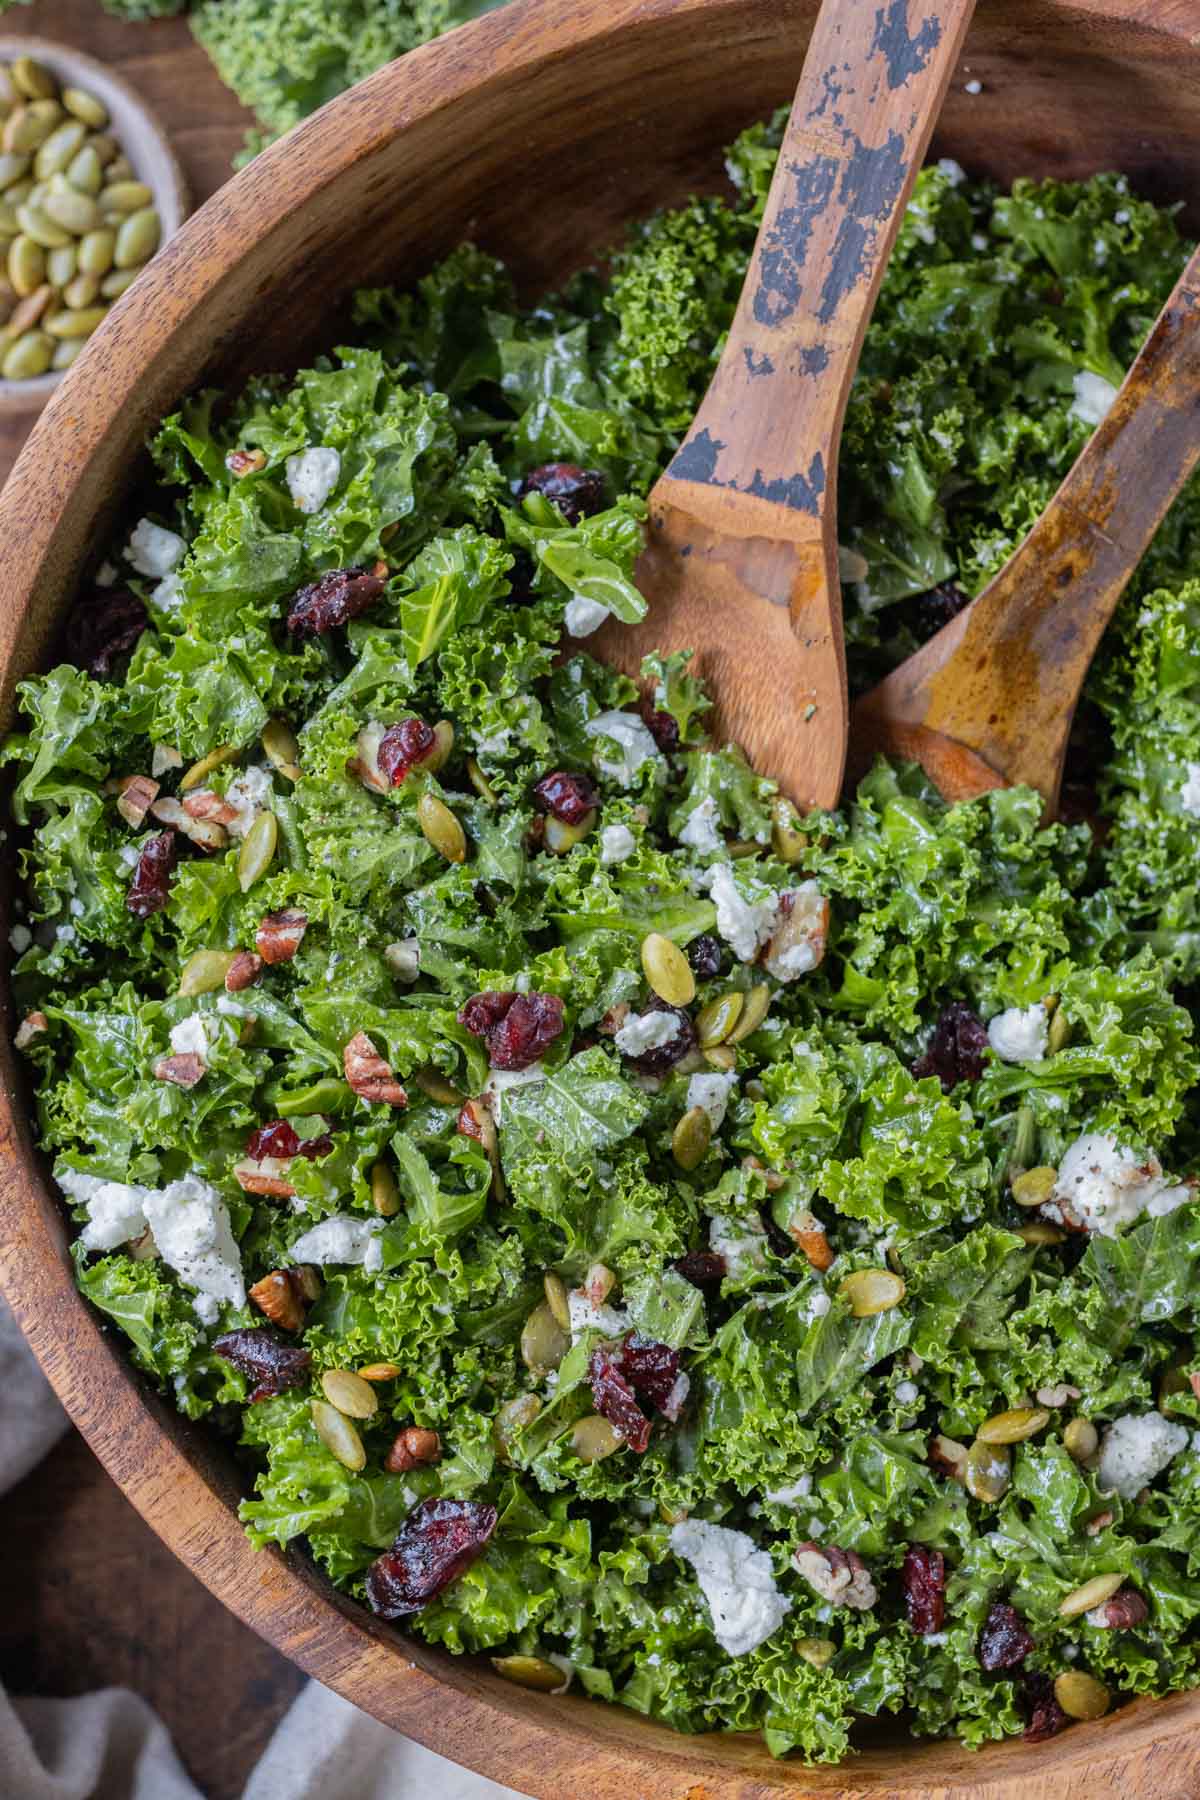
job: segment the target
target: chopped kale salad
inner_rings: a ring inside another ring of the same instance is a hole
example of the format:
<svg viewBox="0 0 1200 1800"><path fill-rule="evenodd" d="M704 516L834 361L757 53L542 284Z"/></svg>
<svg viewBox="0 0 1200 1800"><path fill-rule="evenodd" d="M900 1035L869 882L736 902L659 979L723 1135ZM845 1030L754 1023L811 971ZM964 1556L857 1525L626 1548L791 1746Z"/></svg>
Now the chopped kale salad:
<svg viewBox="0 0 1200 1800"><path fill-rule="evenodd" d="M840 812L802 819L734 747L709 741L708 700L685 655L649 659L637 685L584 653L599 620L643 613L634 578L648 492L704 391L743 278L780 136L755 127L731 151L732 199L701 199L638 226L605 269L526 309L499 263L465 246L408 293L361 293L339 349L297 374L193 398L152 439L153 473L68 619L59 665L22 687L27 729L7 742L27 890L12 933L18 1012L44 1146L74 1220L78 1283L149 1377L237 1445L254 1543L305 1545L338 1585L430 1643L491 1656L512 1680L614 1700L683 1730L758 1729L774 1753L838 1760L859 1721L899 1713L914 1733L1039 1739L1129 1700L1200 1682L1200 1205L1193 1013L1200 987L1200 488L1184 493L1142 565L1091 674L1061 822L1043 828L1038 795L1013 789L948 809L915 768L878 765ZM839 488L851 676L865 686L954 614L1020 542L1106 407L1186 257L1176 221L1115 176L994 191L945 161L921 175L867 340L847 419Z"/></svg>

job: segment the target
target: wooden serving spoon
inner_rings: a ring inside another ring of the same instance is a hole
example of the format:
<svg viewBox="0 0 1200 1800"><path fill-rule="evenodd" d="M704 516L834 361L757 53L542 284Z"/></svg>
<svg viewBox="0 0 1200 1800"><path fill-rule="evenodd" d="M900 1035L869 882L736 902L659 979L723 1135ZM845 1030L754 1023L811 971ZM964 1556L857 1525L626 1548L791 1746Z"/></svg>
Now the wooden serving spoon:
<svg viewBox="0 0 1200 1800"><path fill-rule="evenodd" d="M824 0L811 40L749 271L720 362L692 427L649 499L650 529L636 580L651 605L636 627L608 620L585 647L636 678L644 654L690 648L714 698L713 733L740 743L758 770L773 774L800 808L833 806L840 792L846 752L847 694L842 635L835 506L837 455L845 406L864 335L891 248L973 11L974 0Z"/></svg>
<svg viewBox="0 0 1200 1800"><path fill-rule="evenodd" d="M863 698L853 708L849 775L855 780L867 771L876 751L919 762L947 800L968 799L994 788L1025 783L1042 792L1049 817L1056 812L1071 722L1097 644L1132 573L1171 504L1200 460L1200 250L1193 254L1108 412L1024 543L969 606Z"/></svg>

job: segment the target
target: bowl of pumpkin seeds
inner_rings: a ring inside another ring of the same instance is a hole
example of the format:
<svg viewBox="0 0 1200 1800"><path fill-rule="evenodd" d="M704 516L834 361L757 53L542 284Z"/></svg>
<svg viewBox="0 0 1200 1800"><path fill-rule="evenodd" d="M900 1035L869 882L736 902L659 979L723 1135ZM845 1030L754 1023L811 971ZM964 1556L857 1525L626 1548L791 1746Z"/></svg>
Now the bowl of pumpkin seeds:
<svg viewBox="0 0 1200 1800"><path fill-rule="evenodd" d="M186 182L162 127L130 85L98 61L65 45L34 38L0 36L0 411L37 410L150 258L181 224L188 210Z"/></svg>

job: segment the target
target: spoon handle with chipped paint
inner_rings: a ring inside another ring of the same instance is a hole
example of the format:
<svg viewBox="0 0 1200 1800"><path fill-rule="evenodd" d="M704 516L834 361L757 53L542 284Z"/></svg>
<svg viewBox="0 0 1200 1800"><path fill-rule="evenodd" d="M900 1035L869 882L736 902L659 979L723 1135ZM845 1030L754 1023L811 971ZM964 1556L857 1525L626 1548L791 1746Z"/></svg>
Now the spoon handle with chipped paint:
<svg viewBox="0 0 1200 1800"><path fill-rule="evenodd" d="M752 260L721 361L695 420L660 486L661 497L699 516L720 515L719 491L758 498L764 534L803 540L818 536L817 523L832 507L841 424L864 334L900 223L975 7L972 0L825 0L816 22Z"/></svg>

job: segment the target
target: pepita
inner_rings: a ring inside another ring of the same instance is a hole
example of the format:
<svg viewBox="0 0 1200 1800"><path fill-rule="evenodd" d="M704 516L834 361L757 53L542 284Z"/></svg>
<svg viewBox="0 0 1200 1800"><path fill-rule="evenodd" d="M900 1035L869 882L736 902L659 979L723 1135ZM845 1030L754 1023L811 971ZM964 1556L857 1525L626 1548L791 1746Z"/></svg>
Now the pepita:
<svg viewBox="0 0 1200 1800"><path fill-rule="evenodd" d="M374 1164L370 1172L370 1188L372 1204L376 1213L384 1218L395 1216L401 1208L401 1198L396 1180L387 1162L379 1161Z"/></svg>
<svg viewBox="0 0 1200 1800"><path fill-rule="evenodd" d="M575 1455L583 1462L595 1462L606 1458L622 1447L623 1440L609 1421L599 1414L590 1414L578 1419L572 1428L570 1436L571 1447Z"/></svg>
<svg viewBox="0 0 1200 1800"><path fill-rule="evenodd" d="M79 88L69 86L63 88L60 97L63 105L69 113L89 127L96 130L101 130L108 124L108 112L102 102L95 96Z"/></svg>
<svg viewBox="0 0 1200 1800"><path fill-rule="evenodd" d="M524 1687L544 1692L550 1692L563 1689L569 1678L555 1665L535 1656L514 1654L491 1658L492 1665L502 1677Z"/></svg>
<svg viewBox="0 0 1200 1800"><path fill-rule="evenodd" d="M1095 1456L1099 1445L1099 1435L1096 1427L1091 1421L1081 1416L1077 1416L1068 1423L1063 1434L1063 1443L1069 1454L1076 1462L1087 1463Z"/></svg>
<svg viewBox="0 0 1200 1800"><path fill-rule="evenodd" d="M100 191L103 175L101 163L93 145L86 142L65 169L65 178L73 190L94 200Z"/></svg>
<svg viewBox="0 0 1200 1800"><path fill-rule="evenodd" d="M0 135L0 146L6 155L31 159L32 154L53 131L56 120L37 113L30 104L22 104L15 108L5 121L3 131Z"/></svg>
<svg viewBox="0 0 1200 1800"><path fill-rule="evenodd" d="M902 1277L886 1269L862 1269L854 1272L842 1282L839 1291L848 1301L853 1316L860 1318L871 1316L892 1309L905 1298L906 1285Z"/></svg>
<svg viewBox="0 0 1200 1800"><path fill-rule="evenodd" d="M115 249L116 233L109 228L105 227L88 233L80 242L77 253L78 267L81 272L104 277L112 267L113 254Z"/></svg>
<svg viewBox="0 0 1200 1800"><path fill-rule="evenodd" d="M1102 1717L1109 1709L1111 1702L1109 1690L1096 1679L1082 1671L1070 1670L1058 1676L1054 1684L1055 1696L1061 1708L1069 1717L1079 1720L1093 1720Z"/></svg>
<svg viewBox="0 0 1200 1800"><path fill-rule="evenodd" d="M395 1379L403 1374L403 1370L400 1366L390 1362L381 1362L363 1366L356 1372L363 1380L375 1383L385 1383Z"/></svg>
<svg viewBox="0 0 1200 1800"><path fill-rule="evenodd" d="M745 998L742 992L736 990L710 1000L697 1014L694 1022L698 1044L702 1049L707 1050L723 1043L737 1023L742 1012Z"/></svg>
<svg viewBox="0 0 1200 1800"><path fill-rule="evenodd" d="M447 861L457 864L465 863L467 851L466 837L461 824L449 807L431 792L425 792L418 801L417 812L418 824L427 842Z"/></svg>
<svg viewBox="0 0 1200 1800"><path fill-rule="evenodd" d="M15 341L7 351L0 366L0 375L7 380L29 379L44 374L49 367L54 351L54 341L41 331L34 330L24 334Z"/></svg>
<svg viewBox="0 0 1200 1800"><path fill-rule="evenodd" d="M529 1315L522 1330L520 1341L521 1357L527 1367L537 1380L557 1369L570 1346L570 1333L557 1320L548 1302L541 1302Z"/></svg>
<svg viewBox="0 0 1200 1800"><path fill-rule="evenodd" d="M143 183L136 180L126 179L112 180L110 175L102 190L102 203L107 211L129 216L145 210L152 205L153 197L151 189Z"/></svg>
<svg viewBox="0 0 1200 1800"><path fill-rule="evenodd" d="M161 226L157 209L146 207L125 218L118 228L114 253L114 263L117 270L129 270L147 261L157 250L161 233ZM110 190L102 191L101 202Z"/></svg>
<svg viewBox="0 0 1200 1800"><path fill-rule="evenodd" d="M1011 1478L1011 1454L1007 1446L987 1444L978 1440L969 1448L963 1467L962 1478L967 1491L974 1499L990 1504L998 1502L1007 1491Z"/></svg>
<svg viewBox="0 0 1200 1800"><path fill-rule="evenodd" d="M822 1669L828 1666L836 1652L837 1646L832 1640L810 1637L805 1637L796 1641L794 1649L801 1658L817 1669Z"/></svg>
<svg viewBox="0 0 1200 1800"><path fill-rule="evenodd" d="M704 1050L702 1054L706 1062L711 1066L723 1072L728 1072L734 1069L737 1063L736 1052L727 1043Z"/></svg>
<svg viewBox="0 0 1200 1800"><path fill-rule="evenodd" d="M227 743L215 748L189 767L179 781L179 792L184 793L202 784L212 772L236 758L239 754L238 745Z"/></svg>
<svg viewBox="0 0 1200 1800"><path fill-rule="evenodd" d="M112 300L119 298L128 290L145 265L140 264L132 268L113 270L103 278L101 285L101 293L103 297Z"/></svg>
<svg viewBox="0 0 1200 1800"><path fill-rule="evenodd" d="M441 1105L460 1109L464 1103L464 1097L441 1072L430 1065L417 1071L413 1077L415 1085L429 1098Z"/></svg>
<svg viewBox="0 0 1200 1800"><path fill-rule="evenodd" d="M1049 1410L1041 1408L1018 1408L999 1413L986 1420L979 1428L977 1434L979 1441L993 1445L1005 1445L1025 1441L1038 1433L1049 1423L1051 1415Z"/></svg>
<svg viewBox="0 0 1200 1800"><path fill-rule="evenodd" d="M655 993L670 1005L681 1007L687 1005L694 999L696 990L695 976L685 954L671 939L660 933L652 932L643 939L641 947L641 962L648 983Z"/></svg>
<svg viewBox="0 0 1200 1800"><path fill-rule="evenodd" d="M672 1154L679 1167L687 1172L694 1170L702 1162L710 1147L712 1135L711 1119L705 1108L697 1106L686 1111L675 1126L672 1137Z"/></svg>
<svg viewBox="0 0 1200 1800"><path fill-rule="evenodd" d="M1047 1055L1055 1055L1066 1047L1069 1042L1071 1034L1071 1026L1060 1004L1054 1011L1050 1018L1047 1037Z"/></svg>
<svg viewBox="0 0 1200 1800"><path fill-rule="evenodd" d="M330 1404L346 1417L364 1420L373 1416L378 1410L378 1399L371 1386L362 1376L345 1369L331 1369L323 1372L321 1379L322 1390Z"/></svg>
<svg viewBox="0 0 1200 1800"><path fill-rule="evenodd" d="M51 368L55 371L61 371L69 368L84 347L84 340L79 339L59 340L51 361Z"/></svg>
<svg viewBox="0 0 1200 1800"><path fill-rule="evenodd" d="M207 993L223 987L226 974L234 959L234 952L210 949L195 952L182 969L177 990L180 996L189 997Z"/></svg>
<svg viewBox="0 0 1200 1800"><path fill-rule="evenodd" d="M45 252L41 246L25 234L21 234L14 240L9 249L6 266L8 279L18 296L24 297L31 294L43 284L46 272Z"/></svg>
<svg viewBox="0 0 1200 1800"><path fill-rule="evenodd" d="M0 190L8 190L16 183L20 182L30 167L31 160L28 154L15 153L5 150L0 155ZM10 206L16 202L9 200Z"/></svg>
<svg viewBox="0 0 1200 1800"><path fill-rule="evenodd" d="M455 740L454 724L444 719L434 724L434 746L428 757L424 759L421 766L426 771L435 774L443 768L452 753Z"/></svg>
<svg viewBox="0 0 1200 1800"><path fill-rule="evenodd" d="M68 309L51 314L44 320L44 329L57 340L86 338L93 333L106 316L107 308L100 306L88 306L75 311Z"/></svg>
<svg viewBox="0 0 1200 1800"><path fill-rule="evenodd" d="M311 1416L317 1436L340 1464L353 1472L359 1471L366 1465L366 1452L357 1430L351 1421L325 1400L312 1400L311 1405Z"/></svg>
<svg viewBox="0 0 1200 1800"><path fill-rule="evenodd" d="M10 81L18 93L32 99L47 99L57 96L57 85L52 74L44 65L26 54L14 59L8 70Z"/></svg>
<svg viewBox="0 0 1200 1800"><path fill-rule="evenodd" d="M1125 1578L1121 1572L1097 1575L1071 1592L1061 1601L1058 1610L1061 1617L1068 1618L1077 1616L1106 1601L1120 1588Z"/></svg>
<svg viewBox="0 0 1200 1800"><path fill-rule="evenodd" d="M64 191L50 192L44 200L43 209L51 221L73 236L77 237L99 228L102 222L100 212L94 201L86 195L73 190L68 186Z"/></svg>
<svg viewBox="0 0 1200 1800"><path fill-rule="evenodd" d="M60 247L49 252L46 257L46 275L51 287L62 290L74 279L77 273L77 248L74 244Z"/></svg>
<svg viewBox="0 0 1200 1800"><path fill-rule="evenodd" d="M300 779L302 771L299 765L299 746L297 738L286 723L277 719L271 719L262 732L262 746L270 764L288 779L294 782Z"/></svg>
<svg viewBox="0 0 1200 1800"><path fill-rule="evenodd" d="M268 869L275 855L279 836L277 816L267 809L258 814L243 841L237 864L239 886L243 893L247 892Z"/></svg>
<svg viewBox="0 0 1200 1800"><path fill-rule="evenodd" d="M775 798L772 804L772 848L777 858L792 867L802 861L809 848L808 837L799 830L799 818L790 802L780 795Z"/></svg>
<svg viewBox="0 0 1200 1800"><path fill-rule="evenodd" d="M547 1271L544 1276L543 1283L546 1301L554 1318L562 1329L570 1331L570 1317L567 1288L561 1277L555 1271Z"/></svg>
<svg viewBox="0 0 1200 1800"><path fill-rule="evenodd" d="M56 126L37 149L34 157L33 172L36 179L47 180L55 174L64 171L83 146L87 136L87 130L83 123L74 118Z"/></svg>
<svg viewBox="0 0 1200 1800"><path fill-rule="evenodd" d="M69 310L81 310L90 307L99 294L100 283L97 277L84 274L79 274L72 279L63 287L62 296Z"/></svg>
<svg viewBox="0 0 1200 1800"><path fill-rule="evenodd" d="M499 796L491 785L478 762L472 755L466 758L466 772L475 790L489 806L496 807L500 805Z"/></svg>
<svg viewBox="0 0 1200 1800"><path fill-rule="evenodd" d="M741 1013L734 1027L727 1035L724 1041L730 1045L742 1042L761 1026L767 1015L770 1004L770 990L764 982L753 987L746 994Z"/></svg>
<svg viewBox="0 0 1200 1800"><path fill-rule="evenodd" d="M545 818L543 833L543 842L546 849L557 855L566 855L589 835L597 822L598 814L597 809L591 809L575 823L567 823L551 815Z"/></svg>
<svg viewBox="0 0 1200 1800"><path fill-rule="evenodd" d="M1048 1223L1039 1221L1016 1229L1015 1235L1028 1245L1035 1247L1048 1247L1061 1244L1066 1241L1066 1232Z"/></svg>
<svg viewBox="0 0 1200 1800"><path fill-rule="evenodd" d="M501 1405L493 1422L491 1436L496 1453L501 1463L510 1464L516 1440L542 1411L542 1401L536 1394L525 1393Z"/></svg>
<svg viewBox="0 0 1200 1800"><path fill-rule="evenodd" d="M16 206L17 218L23 234L45 249L68 245L71 241L71 233L54 223L39 206L35 205L31 199Z"/></svg>
<svg viewBox="0 0 1200 1800"><path fill-rule="evenodd" d="M1057 1181L1057 1172L1053 1167L1042 1165L1027 1170L1013 1177L1011 1184L1012 1197L1017 1205L1028 1208L1042 1205L1049 1199Z"/></svg>

